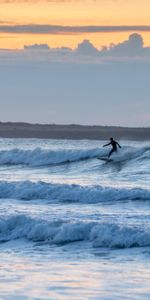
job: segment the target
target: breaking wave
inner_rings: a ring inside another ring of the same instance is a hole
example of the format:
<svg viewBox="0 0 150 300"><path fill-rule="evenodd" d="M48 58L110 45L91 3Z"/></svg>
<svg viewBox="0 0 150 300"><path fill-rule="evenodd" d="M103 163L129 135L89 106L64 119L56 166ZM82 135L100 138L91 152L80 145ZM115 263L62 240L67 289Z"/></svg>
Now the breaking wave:
<svg viewBox="0 0 150 300"><path fill-rule="evenodd" d="M99 157L100 156L104 156L108 154L108 150L104 149L97 148L84 150L82 149L72 150L74 149L56 150L58 151L52 150L47 150L40 148L36 148L33 150L25 150L17 148L9 150L0 150L0 165L19 165L17 164L27 165L33 167L52 165L72 162L76 162L82 160ZM121 151L117 153L117 157L115 154L113 156L116 161L120 161L136 159L150 159L150 147L135 148L133 147L123 147Z"/></svg>
<svg viewBox="0 0 150 300"><path fill-rule="evenodd" d="M94 186L84 186L72 184L55 184L42 182L42 181L38 182L26 181L16 182L0 181L0 199L8 199L33 200L47 200L51 202L70 202L93 203L97 203L103 201L135 200L150 200L150 190L146 189L138 188L124 188L106 187L98 185Z"/></svg>
<svg viewBox="0 0 150 300"><path fill-rule="evenodd" d="M150 245L150 231L146 229L113 223L83 222L67 223L63 221L50 222L43 220L34 219L25 215L19 215L11 216L7 218L0 219L0 243L7 242L12 240L21 239L25 239L29 240L33 242L41 242L53 244L61 244L74 242L79 241L89 241L93 247L118 248L145 247Z"/></svg>
<svg viewBox="0 0 150 300"><path fill-rule="evenodd" d="M0 153L0 165L16 165L20 164L27 165L34 167L52 165L64 163L74 162L86 159L93 158L94 158L103 153L104 153L104 151L97 148L96 149L84 150L59 150L55 151L53 150L45 150L40 148L36 148L33 150L26 150L15 148L17 149L7 150L1 150Z"/></svg>

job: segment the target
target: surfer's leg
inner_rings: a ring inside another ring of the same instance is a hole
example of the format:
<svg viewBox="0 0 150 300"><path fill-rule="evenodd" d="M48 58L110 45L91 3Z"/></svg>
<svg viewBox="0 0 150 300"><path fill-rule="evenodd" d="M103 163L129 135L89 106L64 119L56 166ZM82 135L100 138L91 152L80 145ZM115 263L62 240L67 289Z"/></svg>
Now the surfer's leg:
<svg viewBox="0 0 150 300"><path fill-rule="evenodd" d="M109 158L114 151L114 149L113 149L109 152L108 156Z"/></svg>

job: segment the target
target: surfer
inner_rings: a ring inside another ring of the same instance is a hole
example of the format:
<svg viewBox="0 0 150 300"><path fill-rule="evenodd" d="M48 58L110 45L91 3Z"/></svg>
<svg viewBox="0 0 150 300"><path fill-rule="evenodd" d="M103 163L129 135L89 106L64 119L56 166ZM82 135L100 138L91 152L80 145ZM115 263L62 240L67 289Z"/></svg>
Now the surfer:
<svg viewBox="0 0 150 300"><path fill-rule="evenodd" d="M107 144L103 145L103 147L111 145L112 147L111 151L109 152L108 157L110 157L111 156L113 152L117 152L117 145L120 149L121 147L118 142L117 142L112 138L110 138L110 142Z"/></svg>

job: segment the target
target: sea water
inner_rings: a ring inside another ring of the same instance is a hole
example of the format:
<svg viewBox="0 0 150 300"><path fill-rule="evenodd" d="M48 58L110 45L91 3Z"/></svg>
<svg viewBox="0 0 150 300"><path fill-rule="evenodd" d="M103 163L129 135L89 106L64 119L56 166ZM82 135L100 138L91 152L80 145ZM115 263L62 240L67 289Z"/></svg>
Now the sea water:
<svg viewBox="0 0 150 300"><path fill-rule="evenodd" d="M96 158L108 155L109 149L101 147L107 141L73 140L8 139L0 139L0 299L10 300L23 299L59 300L86 299L119 300L130 299L141 300L150 299L150 144L146 142L119 141L122 147L117 154L112 154L112 162L105 162Z"/></svg>

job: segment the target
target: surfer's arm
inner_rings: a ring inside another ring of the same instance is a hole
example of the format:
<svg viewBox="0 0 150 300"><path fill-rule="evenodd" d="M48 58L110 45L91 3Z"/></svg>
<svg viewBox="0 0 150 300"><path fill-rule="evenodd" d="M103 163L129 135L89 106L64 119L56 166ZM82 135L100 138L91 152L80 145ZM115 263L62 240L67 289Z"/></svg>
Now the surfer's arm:
<svg viewBox="0 0 150 300"><path fill-rule="evenodd" d="M111 145L111 143L110 143L103 145L103 147L105 147Z"/></svg>
<svg viewBox="0 0 150 300"><path fill-rule="evenodd" d="M117 141L117 145L119 146L120 149L122 147L120 145Z"/></svg>

